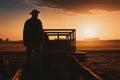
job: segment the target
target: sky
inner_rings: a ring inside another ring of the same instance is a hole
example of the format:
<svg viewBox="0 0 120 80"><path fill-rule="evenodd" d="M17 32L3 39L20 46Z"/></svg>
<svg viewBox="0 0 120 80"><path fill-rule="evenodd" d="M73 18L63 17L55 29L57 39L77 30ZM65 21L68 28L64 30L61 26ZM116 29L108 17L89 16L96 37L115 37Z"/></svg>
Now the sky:
<svg viewBox="0 0 120 80"><path fill-rule="evenodd" d="M23 38L23 29L25 21L31 17L31 16L29 13L34 9L38 9L40 12L38 19L39 18L42 22L44 30L45 29L76 29L76 39L79 40L83 40L86 38L99 38L102 40L107 40L120 39L120 0L1 0L0 3L0 38L4 39L9 38L9 40L22 40Z"/></svg>

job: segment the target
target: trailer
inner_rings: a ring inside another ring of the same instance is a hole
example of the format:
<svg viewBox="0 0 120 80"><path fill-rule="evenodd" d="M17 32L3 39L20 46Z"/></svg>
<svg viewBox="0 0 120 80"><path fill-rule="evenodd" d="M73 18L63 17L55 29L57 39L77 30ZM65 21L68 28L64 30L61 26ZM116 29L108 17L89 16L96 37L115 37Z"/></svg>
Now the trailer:
<svg viewBox="0 0 120 80"><path fill-rule="evenodd" d="M74 29L44 29L44 41L43 39L44 43L44 51L47 52L45 51L50 52L48 51L52 52L50 51L54 52L52 51L63 52L61 51L67 52L71 52L69 51L74 52L76 51L76 30Z"/></svg>

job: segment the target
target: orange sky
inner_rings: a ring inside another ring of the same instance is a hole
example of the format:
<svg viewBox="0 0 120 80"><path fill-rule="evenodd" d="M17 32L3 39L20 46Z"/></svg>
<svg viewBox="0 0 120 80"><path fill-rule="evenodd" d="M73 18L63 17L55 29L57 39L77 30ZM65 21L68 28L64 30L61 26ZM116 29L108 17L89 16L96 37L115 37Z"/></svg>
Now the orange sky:
<svg viewBox="0 0 120 80"><path fill-rule="evenodd" d="M43 24L43 27L44 29L49 28L59 28L72 29L76 29L77 35L76 33L77 39L78 40L84 40L85 38L89 38L98 37L102 40L116 39L120 39L120 11L110 11L99 9L90 9L89 12L91 13L77 13L69 12L69 13L63 10L55 8L44 7L40 7L31 5L29 6L32 6L26 9L22 9L18 11L12 12L9 13L11 14L5 13L5 14L3 13L0 17L1 17L0 22L0 38L7 39L5 38L9 38L11 40L22 40L22 35L24 23L27 19L31 17L29 14L29 11L30 13L32 9L36 8L41 11L40 15L39 16L39 20L40 18ZM5 12L3 11L1 10L1 12Z"/></svg>

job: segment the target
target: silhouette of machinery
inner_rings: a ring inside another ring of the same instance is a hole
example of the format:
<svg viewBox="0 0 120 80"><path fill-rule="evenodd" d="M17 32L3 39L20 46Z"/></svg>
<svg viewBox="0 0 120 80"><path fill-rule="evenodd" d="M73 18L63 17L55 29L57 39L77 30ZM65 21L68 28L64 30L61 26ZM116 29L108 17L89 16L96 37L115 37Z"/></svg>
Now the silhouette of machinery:
<svg viewBox="0 0 120 80"><path fill-rule="evenodd" d="M76 49L76 30L74 29L44 29L45 35L44 40L45 44L44 47L44 51L73 51L73 53Z"/></svg>

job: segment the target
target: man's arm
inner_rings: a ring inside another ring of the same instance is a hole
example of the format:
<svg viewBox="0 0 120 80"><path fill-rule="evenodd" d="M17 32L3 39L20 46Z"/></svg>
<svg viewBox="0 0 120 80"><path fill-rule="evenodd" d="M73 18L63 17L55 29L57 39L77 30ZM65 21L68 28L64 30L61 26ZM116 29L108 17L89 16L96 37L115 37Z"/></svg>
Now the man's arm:
<svg viewBox="0 0 120 80"><path fill-rule="evenodd" d="M23 34L23 44L25 47L27 43L27 39L28 29L28 21L26 21L24 25Z"/></svg>

